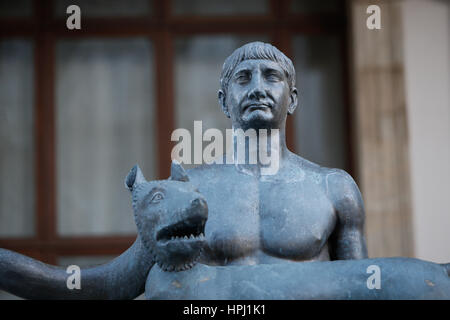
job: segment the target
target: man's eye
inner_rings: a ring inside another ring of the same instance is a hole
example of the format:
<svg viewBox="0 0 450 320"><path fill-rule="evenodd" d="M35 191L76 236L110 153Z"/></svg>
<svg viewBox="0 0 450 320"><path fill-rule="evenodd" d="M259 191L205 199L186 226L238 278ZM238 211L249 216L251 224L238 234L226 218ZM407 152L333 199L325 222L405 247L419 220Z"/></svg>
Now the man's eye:
<svg viewBox="0 0 450 320"><path fill-rule="evenodd" d="M245 74L241 74L236 77L236 81L239 83L243 83L248 82L250 78L249 75Z"/></svg>
<svg viewBox="0 0 450 320"><path fill-rule="evenodd" d="M157 203L164 199L164 194L160 192L158 192L154 194L150 202L151 203Z"/></svg>
<svg viewBox="0 0 450 320"><path fill-rule="evenodd" d="M279 81L280 79L280 78L277 74L271 73L267 75L266 78L270 81Z"/></svg>

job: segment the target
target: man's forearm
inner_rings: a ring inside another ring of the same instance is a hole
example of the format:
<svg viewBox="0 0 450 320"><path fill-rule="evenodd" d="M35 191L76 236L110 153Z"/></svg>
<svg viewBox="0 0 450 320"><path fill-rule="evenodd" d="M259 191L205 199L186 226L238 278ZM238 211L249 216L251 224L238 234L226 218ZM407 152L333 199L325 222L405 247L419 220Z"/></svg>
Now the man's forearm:
<svg viewBox="0 0 450 320"><path fill-rule="evenodd" d="M321 262L296 262L283 264L242 266L216 266L197 265L191 270L180 272L164 272L157 268L151 270L146 287L146 294L148 298L161 299L315 299L450 299L450 280L444 266L422 260L406 258L380 258L374 259ZM378 266L380 270L380 289L371 288L367 283L372 274L367 272L369 266Z"/></svg>

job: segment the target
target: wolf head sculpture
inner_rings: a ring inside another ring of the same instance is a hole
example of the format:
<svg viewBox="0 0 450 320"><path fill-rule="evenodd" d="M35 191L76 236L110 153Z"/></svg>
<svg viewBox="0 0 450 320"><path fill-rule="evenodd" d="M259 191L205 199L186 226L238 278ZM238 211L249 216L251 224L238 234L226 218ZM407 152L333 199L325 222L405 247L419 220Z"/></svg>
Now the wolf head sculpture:
<svg viewBox="0 0 450 320"><path fill-rule="evenodd" d="M151 252L155 262L165 271L179 271L186 270L192 267L200 255L205 241L204 234L205 225L208 215L208 210L206 200L190 182L186 173L180 164L174 161L171 168L171 177L166 180L146 181L138 165L134 166L125 179L125 184L132 194L132 202L135 220L139 234L145 247Z"/></svg>

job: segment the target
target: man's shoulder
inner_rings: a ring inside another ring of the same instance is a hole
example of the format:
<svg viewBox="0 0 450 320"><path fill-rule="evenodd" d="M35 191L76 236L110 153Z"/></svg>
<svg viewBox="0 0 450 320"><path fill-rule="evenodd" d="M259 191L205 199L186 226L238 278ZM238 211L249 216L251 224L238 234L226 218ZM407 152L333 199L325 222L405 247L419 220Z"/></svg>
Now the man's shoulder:
<svg viewBox="0 0 450 320"><path fill-rule="evenodd" d="M337 201L342 198L349 197L360 197L360 192L358 187L351 175L342 169L322 166L295 155L292 159L294 160L296 166L298 166L307 178L311 178L321 184L324 188L329 197Z"/></svg>
<svg viewBox="0 0 450 320"><path fill-rule="evenodd" d="M286 172L280 172L276 180L286 176L288 181L313 181L324 186L327 190L335 193L346 192L355 188L359 192L356 184L350 174L341 169L325 167L319 165L292 153L289 160L290 165ZM204 164L197 167L187 169L187 173L190 179L197 182L213 179L229 179L238 178L239 174L234 165L230 164Z"/></svg>
<svg viewBox="0 0 450 320"><path fill-rule="evenodd" d="M293 154L291 158L295 166L299 168L308 177L317 177L325 183L329 183L330 179L333 183L344 184L353 184L354 182L353 178L345 170L337 168L333 168L322 166L301 157L295 154Z"/></svg>
<svg viewBox="0 0 450 320"><path fill-rule="evenodd" d="M362 196L358 187L351 175L341 169L327 168L324 170L325 178L325 186L328 197L333 204L339 216L343 219L353 223L358 223L364 220L364 212Z"/></svg>

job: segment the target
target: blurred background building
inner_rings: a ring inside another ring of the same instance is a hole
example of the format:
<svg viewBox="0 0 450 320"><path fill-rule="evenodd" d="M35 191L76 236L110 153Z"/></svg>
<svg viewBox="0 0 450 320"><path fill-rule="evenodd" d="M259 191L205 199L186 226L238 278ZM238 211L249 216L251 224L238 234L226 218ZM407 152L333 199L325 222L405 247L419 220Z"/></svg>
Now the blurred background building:
<svg viewBox="0 0 450 320"><path fill-rule="evenodd" d="M225 58L236 48L247 42L258 40L272 43L292 59L296 68L300 107L288 121L288 146L303 157L324 166L341 168L349 172L360 186L366 206L366 234L370 256L408 256L439 262L450 261L450 134L450 2L443 0L399 0L395 1L339 0L125 0L0 0L0 247L18 251L51 264L83 266L100 263L118 255L131 245L136 235L129 195L122 182L133 164L139 163L148 179L168 178L169 174L172 131L176 128L193 129L193 120L203 120L203 128L229 128L230 124L216 103L220 71ZM366 27L367 7L372 4L381 7L381 30L371 30ZM68 30L66 7L76 3L81 9L81 30Z"/></svg>

